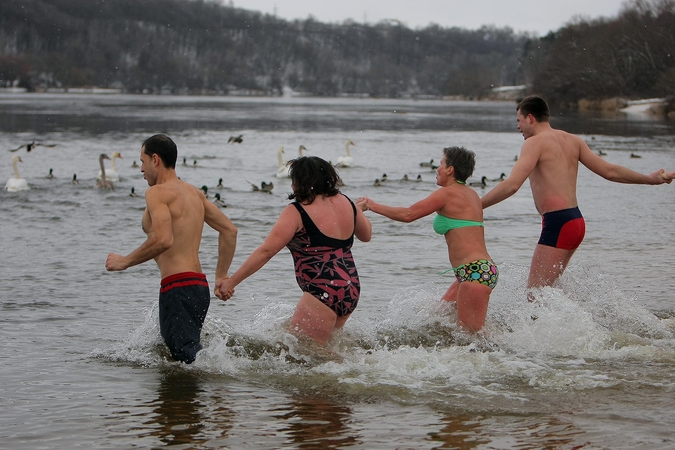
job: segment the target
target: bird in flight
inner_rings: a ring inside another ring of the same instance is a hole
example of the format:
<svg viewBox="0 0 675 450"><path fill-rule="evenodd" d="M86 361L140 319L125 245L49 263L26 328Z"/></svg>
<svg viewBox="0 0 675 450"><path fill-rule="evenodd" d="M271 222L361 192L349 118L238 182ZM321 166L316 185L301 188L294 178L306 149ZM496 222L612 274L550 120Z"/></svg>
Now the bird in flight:
<svg viewBox="0 0 675 450"><path fill-rule="evenodd" d="M32 143L24 144L15 149L11 149L8 151L13 152L15 152L21 150L22 148L26 148L27 153L28 152L32 151L35 147L40 146L50 147L54 147L58 144L45 144L38 142L34 141L30 142Z"/></svg>

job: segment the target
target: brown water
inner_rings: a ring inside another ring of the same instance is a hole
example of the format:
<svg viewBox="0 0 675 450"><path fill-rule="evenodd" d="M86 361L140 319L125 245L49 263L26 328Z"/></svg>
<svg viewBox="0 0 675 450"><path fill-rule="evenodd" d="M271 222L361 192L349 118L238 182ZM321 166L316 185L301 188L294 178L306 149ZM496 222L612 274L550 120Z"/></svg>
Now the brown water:
<svg viewBox="0 0 675 450"><path fill-rule="evenodd" d="M128 253L144 240L140 226L146 183L131 162L138 157L142 140L158 131L173 136L187 165L177 167L182 179L221 194L230 205L225 211L240 229L235 269L265 237L286 203L290 182L275 178L278 145L285 146L285 159L294 158L301 143L313 154L335 162L344 152L344 140L353 139L356 167L340 171L350 198L366 195L388 204L408 205L435 190L434 174L418 164L439 157L443 146L463 145L477 152L476 178L508 173L521 144L512 104L421 101L242 99L173 97L0 95L0 148L14 148L35 138L58 146L21 153L20 172L32 188L27 192L0 192L0 218L2 338L0 437L7 448L116 448L176 446L180 448L672 448L675 348L672 324L674 186L629 186L610 183L581 168L579 180L579 205L587 220L587 237L557 289L546 289L535 304L527 303L523 288L540 225L527 185L512 198L486 211L486 243L501 272L500 283L492 295L485 334L469 337L458 329L454 309L437 301L451 280L438 274L449 267L443 240L431 230L431 218L403 225L373 215L373 242L355 244L354 251L363 286L362 301L344 330L325 351L301 344L284 329L300 295L286 250L238 287L236 296L226 304L213 299L203 336L205 347L193 367L171 362L159 336L156 313L159 272L151 262L122 273L106 273L103 265L108 251ZM607 152L606 159L642 172L675 167L673 127L663 123L625 117L555 117L552 124L583 134L593 149ZM98 154L118 150L124 157L116 162L121 178L113 192L94 190ZM216 253L216 234L206 229L200 258L212 284ZM251 192L249 182L274 181L273 195ZM0 174L5 180L12 175L8 152ZM244 134L242 145L226 145L229 135ZM400 181L404 174L423 177L421 183ZM380 188L372 183L385 172L389 180ZM56 179L44 178L51 167ZM141 197L128 196L132 186ZM75 172L81 184L70 184Z"/></svg>

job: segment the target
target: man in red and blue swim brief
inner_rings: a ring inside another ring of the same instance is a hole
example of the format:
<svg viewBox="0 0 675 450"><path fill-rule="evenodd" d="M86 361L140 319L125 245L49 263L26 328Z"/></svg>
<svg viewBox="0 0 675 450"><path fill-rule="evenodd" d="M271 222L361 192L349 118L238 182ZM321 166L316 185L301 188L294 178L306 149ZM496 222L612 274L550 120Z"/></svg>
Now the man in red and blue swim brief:
<svg viewBox="0 0 675 450"><path fill-rule="evenodd" d="M585 232L585 224L577 205L577 180L579 167L583 165L596 174L610 181L622 183L656 185L671 183L675 176L675 172L666 172L663 168L648 175L642 174L617 164L610 163L594 153L580 137L552 127L549 122L550 110L545 100L537 96L529 96L520 101L516 109L517 128L522 134L525 141L510 175L481 198L484 209L502 201L516 193L528 178L537 211L542 215L543 223L541 236L533 254L528 281L528 288L551 286L563 273L576 249L582 242Z"/></svg>
<svg viewBox="0 0 675 450"><path fill-rule="evenodd" d="M538 244L561 249L570 250L574 250L578 248L582 241L585 235L585 221L578 207L544 213L542 217L542 230Z"/></svg>

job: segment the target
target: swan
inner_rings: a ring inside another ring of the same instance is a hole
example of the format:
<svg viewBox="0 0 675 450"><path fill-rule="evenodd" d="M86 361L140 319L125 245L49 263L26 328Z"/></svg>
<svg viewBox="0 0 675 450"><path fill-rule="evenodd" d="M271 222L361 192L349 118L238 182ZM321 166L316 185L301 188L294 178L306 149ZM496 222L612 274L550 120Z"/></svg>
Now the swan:
<svg viewBox="0 0 675 450"><path fill-rule="evenodd" d="M113 182L107 178L107 176L104 165L103 160L106 159L111 159L105 153L101 153L99 157L99 161L101 174L101 178L97 179L96 186L97 188L110 189L114 189Z"/></svg>
<svg viewBox="0 0 675 450"><path fill-rule="evenodd" d="M106 179L112 182L119 182L119 176L117 171L116 162L117 158L123 159L121 155L118 151L113 151L111 159L111 169L106 170L105 173ZM100 169L98 174L97 179L98 180L102 179L102 172Z"/></svg>
<svg viewBox="0 0 675 450"><path fill-rule="evenodd" d="M307 151L306 147L304 145L300 145L298 151L299 149L299 156L301 157L305 156L303 154L303 151Z"/></svg>
<svg viewBox="0 0 675 450"><path fill-rule="evenodd" d="M30 188L27 183L27 181L20 176L18 169L18 162L23 162L17 154L12 157L12 164L14 173L14 177L8 180L5 186L5 190L14 192L24 190L29 190Z"/></svg>
<svg viewBox="0 0 675 450"><path fill-rule="evenodd" d="M227 207L227 204L221 198L220 194L218 193L216 193L214 197L213 203L217 205L219 207Z"/></svg>
<svg viewBox="0 0 675 450"><path fill-rule="evenodd" d="M284 162L282 155L284 152L283 146L280 146L278 150L278 169L276 175L277 178L290 178L290 168L286 162Z"/></svg>
<svg viewBox="0 0 675 450"><path fill-rule="evenodd" d="M337 166L340 167L352 167L353 165L353 159L350 153L350 146L355 146L355 144L350 140L345 141L346 156L342 156L338 157L338 161Z"/></svg>

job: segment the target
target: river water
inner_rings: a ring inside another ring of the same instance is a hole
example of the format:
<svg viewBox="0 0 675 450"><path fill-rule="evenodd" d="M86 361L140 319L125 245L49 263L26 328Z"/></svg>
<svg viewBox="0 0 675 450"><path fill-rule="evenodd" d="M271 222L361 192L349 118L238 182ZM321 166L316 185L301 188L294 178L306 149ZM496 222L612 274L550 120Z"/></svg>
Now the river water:
<svg viewBox="0 0 675 450"><path fill-rule="evenodd" d="M512 103L342 99L246 99L199 97L0 95L0 151L35 140L56 146L19 151L19 170L32 189L19 192L0 192L0 289L2 356L0 368L0 441L5 448L201 448L524 449L675 448L673 405L675 401L675 333L673 229L675 186L634 186L611 183L581 168L578 197L587 222L587 237L558 285L540 292L535 303L528 302L524 288L540 225L527 183L515 196L485 211L486 243L502 275L491 299L485 332L471 337L460 330L453 307L438 300L453 279L440 273L449 267L443 238L432 232L431 216L405 225L372 214L373 238L370 243L355 242L354 252L363 287L360 306L326 350L299 341L284 330L300 295L286 249L238 287L235 297L225 304L214 297L203 333L204 349L191 367L171 361L158 333L157 312L159 273L153 261L116 274L104 270L107 252L129 253L145 240L140 226L146 186L139 169L131 167L145 138L160 131L171 135L179 147L179 177L221 195L229 205L224 211L240 230L233 270L261 243L287 203L290 181L275 178L278 146L284 146L286 160L295 157L301 144L312 154L333 161L345 153L344 142L351 138L355 168L341 170L344 193L354 199L365 194L382 203L406 206L436 190L433 173L418 163L440 158L444 146L463 145L477 153L476 179L508 174L522 143ZM553 115L552 126L580 134L608 160L648 174L659 168L675 169L675 126L642 117ZM121 152L117 165L121 178L112 192L95 189L99 153ZM212 288L214 280L217 235L206 226L200 257ZM12 176L11 154L5 151L0 169L3 182ZM275 183L272 194L251 191L263 181ZM243 134L242 144L226 144L229 136ZM378 187L372 183L386 172L388 180ZM45 178L51 167L56 178ZM129 196L132 186L140 197Z"/></svg>

